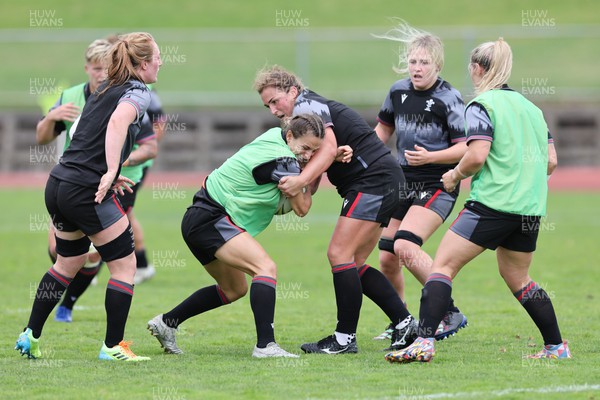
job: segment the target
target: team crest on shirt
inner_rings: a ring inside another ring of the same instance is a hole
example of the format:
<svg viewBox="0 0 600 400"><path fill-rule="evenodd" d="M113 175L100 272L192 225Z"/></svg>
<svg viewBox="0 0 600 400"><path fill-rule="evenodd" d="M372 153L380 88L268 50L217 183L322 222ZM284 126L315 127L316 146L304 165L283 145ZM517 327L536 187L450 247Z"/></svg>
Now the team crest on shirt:
<svg viewBox="0 0 600 400"><path fill-rule="evenodd" d="M431 105L432 107L435 103L434 100L430 99L426 101L426 106L424 110L430 112L431 110Z"/></svg>

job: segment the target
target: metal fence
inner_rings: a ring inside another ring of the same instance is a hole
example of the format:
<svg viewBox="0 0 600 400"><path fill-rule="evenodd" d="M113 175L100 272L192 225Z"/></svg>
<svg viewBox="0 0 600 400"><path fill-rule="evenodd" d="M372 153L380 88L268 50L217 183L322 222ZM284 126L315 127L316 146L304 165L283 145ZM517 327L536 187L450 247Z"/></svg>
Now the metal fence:
<svg viewBox="0 0 600 400"><path fill-rule="evenodd" d="M268 129L278 125L278 121L264 110L250 111L228 111L188 112L167 112L166 133L159 147L159 154L153 167L160 171L210 171L218 166L241 147ZM554 137L561 166L600 166L600 137L598 133L600 115L597 106L581 104L568 106L551 104L541 104L550 129ZM57 148L63 146L57 142L43 146L35 145L35 127L39 119L39 114L28 112L1 112L0 117L0 172L29 171L47 171L58 161ZM377 108L358 110L368 122L374 127Z"/></svg>

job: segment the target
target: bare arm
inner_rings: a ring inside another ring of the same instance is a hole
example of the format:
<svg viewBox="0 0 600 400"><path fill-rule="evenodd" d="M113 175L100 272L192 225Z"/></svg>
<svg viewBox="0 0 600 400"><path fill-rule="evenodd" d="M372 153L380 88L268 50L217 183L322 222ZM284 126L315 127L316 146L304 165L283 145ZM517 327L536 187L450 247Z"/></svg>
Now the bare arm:
<svg viewBox="0 0 600 400"><path fill-rule="evenodd" d="M166 123L162 118L158 121L153 121L152 125L155 133L157 137L157 141L160 142L164 136L165 133Z"/></svg>
<svg viewBox="0 0 600 400"><path fill-rule="evenodd" d="M458 142L446 149L438 151L428 151L424 148L417 145L414 146L415 150L413 151L405 150L405 157L409 165L414 166L418 166L428 164L453 164L459 161L464 155L467 150L466 142Z"/></svg>
<svg viewBox="0 0 600 400"><path fill-rule="evenodd" d="M138 148L131 152L128 158L123 164L123 166L135 166L140 164L148 160L153 159L157 156L158 150L158 143L157 138L153 138L148 140L141 143Z"/></svg>
<svg viewBox="0 0 600 400"><path fill-rule="evenodd" d="M557 159L557 155L555 147L553 143L549 143L548 146L548 160L547 175L549 176L553 173L556 168L558 163Z"/></svg>
<svg viewBox="0 0 600 400"><path fill-rule="evenodd" d="M379 122L374 129L377 135L381 141L385 144L389 141L390 137L394 134L395 128L392 126L386 125Z"/></svg>
<svg viewBox="0 0 600 400"><path fill-rule="evenodd" d="M112 114L108 124L105 141L106 162L108 170L103 176L99 185L95 200L96 202L100 203L112 185L116 178L116 174L119 168L121 155L122 150L128 130L130 124L136 120L137 116L136 108L128 102L121 102Z"/></svg>
<svg viewBox="0 0 600 400"><path fill-rule="evenodd" d="M296 196L289 198L290 203L295 214L300 217L304 217L308 212L312 204L311 190L300 191Z"/></svg>
<svg viewBox="0 0 600 400"><path fill-rule="evenodd" d="M301 192L303 188L307 186L327 170L334 161L337 153L337 142L333 130L329 127L325 129L325 137L319 149L310 160L300 175L283 177L280 182L278 187L288 198L292 198Z"/></svg>
<svg viewBox="0 0 600 400"><path fill-rule="evenodd" d="M55 132L54 132L56 123L60 121L66 121L73 122L80 114L80 108L71 103L66 103L51 110L43 119L39 121L36 127L36 143L42 145L47 144L53 141L56 137Z"/></svg>
<svg viewBox="0 0 600 400"><path fill-rule="evenodd" d="M456 167L448 171L442 176L442 180L445 190L449 192L454 190L461 180L473 175L477 173L483 166L490 150L492 142L485 140L473 140L470 143L465 154Z"/></svg>

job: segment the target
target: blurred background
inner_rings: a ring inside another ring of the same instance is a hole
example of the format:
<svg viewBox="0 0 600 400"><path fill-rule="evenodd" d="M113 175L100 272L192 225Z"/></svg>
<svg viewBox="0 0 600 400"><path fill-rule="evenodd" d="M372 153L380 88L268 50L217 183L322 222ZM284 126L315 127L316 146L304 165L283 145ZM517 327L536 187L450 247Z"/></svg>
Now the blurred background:
<svg viewBox="0 0 600 400"><path fill-rule="evenodd" d="M56 0L51 2L5 0L0 18L0 51L3 56L0 68L0 172L48 171L57 160L51 156L53 145L35 146L35 125L66 88L86 81L84 51L93 40L117 33L147 31L153 34L161 50L163 62L156 88L166 113L166 134L154 167L154 171L211 171L244 144L279 122L264 107L251 85L257 70L268 64L280 64L298 74L307 86L324 96L353 106L374 126L377 112L392 83L401 78L391 69L398 61L398 43L375 38L396 26L393 17L402 18L412 25L438 35L445 44L445 67L440 75L461 91L466 102L472 98L472 88L467 72L469 51L479 43L503 37L513 48L514 63L510 86L535 102L544 112L556 143L561 166L600 166L600 137L598 133L600 104L600 2L590 0L452 1L430 0L426 2L373 0L367 2L262 0L250 1L113 1L91 2Z"/></svg>

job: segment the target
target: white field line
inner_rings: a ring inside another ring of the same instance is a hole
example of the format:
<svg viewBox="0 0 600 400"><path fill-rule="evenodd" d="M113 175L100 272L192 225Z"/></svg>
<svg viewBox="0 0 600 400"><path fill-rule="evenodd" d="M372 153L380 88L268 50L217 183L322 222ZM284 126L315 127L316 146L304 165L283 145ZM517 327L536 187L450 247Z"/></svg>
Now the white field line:
<svg viewBox="0 0 600 400"><path fill-rule="evenodd" d="M507 396L508 395L522 393L534 393L538 394L555 393L572 393L590 391L600 391L600 384L584 384L582 385L554 386L535 388L511 388L498 390L466 392L445 393L423 394L414 393L409 395L401 395L396 399L411 400L442 399L451 399L458 398L462 399L467 398L486 398Z"/></svg>

